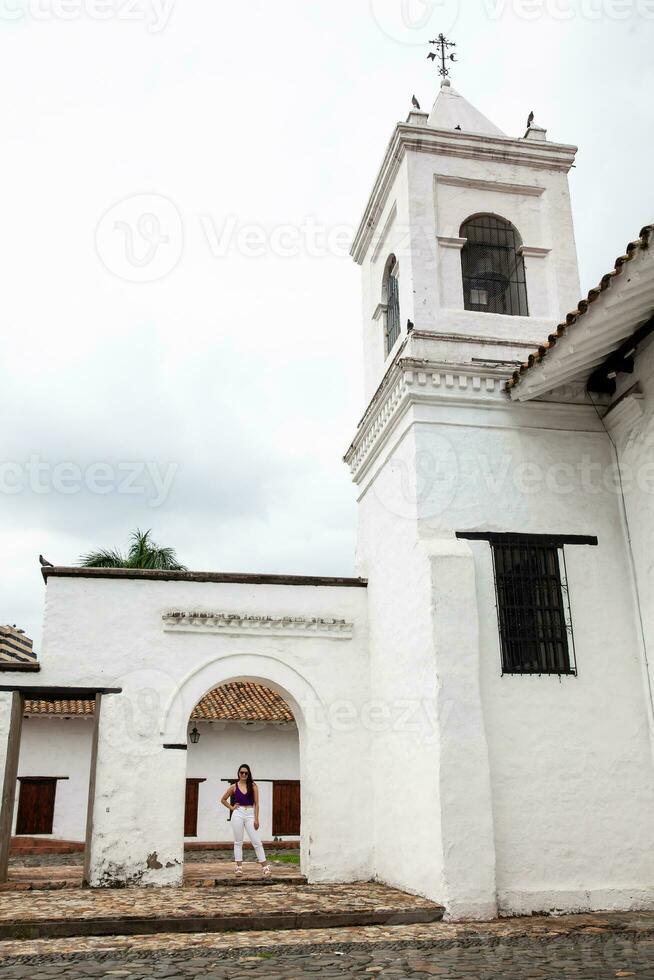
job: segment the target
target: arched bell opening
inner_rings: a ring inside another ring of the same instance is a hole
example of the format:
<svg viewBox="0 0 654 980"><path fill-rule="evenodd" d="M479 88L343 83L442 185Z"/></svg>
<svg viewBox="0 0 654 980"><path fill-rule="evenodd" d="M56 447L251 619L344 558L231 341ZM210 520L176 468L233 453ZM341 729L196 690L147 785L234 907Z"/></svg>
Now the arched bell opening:
<svg viewBox="0 0 654 980"><path fill-rule="evenodd" d="M523 241L513 224L498 216L486 213L468 218L461 226L460 237L466 240L461 253L464 302L464 308L471 311L520 316L529 316L524 259L520 250Z"/></svg>

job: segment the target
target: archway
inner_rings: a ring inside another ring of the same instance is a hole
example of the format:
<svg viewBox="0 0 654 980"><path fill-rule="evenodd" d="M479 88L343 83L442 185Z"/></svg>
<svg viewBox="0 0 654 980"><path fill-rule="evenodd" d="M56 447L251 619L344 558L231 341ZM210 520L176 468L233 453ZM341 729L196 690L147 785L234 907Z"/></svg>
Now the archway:
<svg viewBox="0 0 654 980"><path fill-rule="evenodd" d="M189 723L196 706L208 695L217 688L236 683L257 684L277 695L291 712L296 728L301 795L300 804L300 854L302 871L310 878L314 874L315 854L310 854L309 843L313 824L321 819L323 814L328 820L328 809L321 800L321 790L317 780L310 780L310 760L320 748L325 749L325 730L316 720L325 716L325 707L313 686L298 670L274 656L245 653L237 653L209 659L191 669L175 690L164 710L162 740L169 744L181 744L192 749L189 734L193 726ZM219 777L232 777L232 772L219 772ZM183 821L180 814L180 834L183 834ZM248 760L238 757L234 765Z"/></svg>
<svg viewBox="0 0 654 980"><path fill-rule="evenodd" d="M298 871L301 830L301 792L299 735L294 715L288 703L275 691L261 683L245 680L234 680L219 685L202 697L192 710L188 725L184 822L185 868L187 876L220 878L233 873L233 837L230 812L219 803L222 795L237 777L238 767L244 762L250 766L259 791L260 828L259 832L274 874L286 876ZM246 875L258 871L250 844L246 837L244 868Z"/></svg>

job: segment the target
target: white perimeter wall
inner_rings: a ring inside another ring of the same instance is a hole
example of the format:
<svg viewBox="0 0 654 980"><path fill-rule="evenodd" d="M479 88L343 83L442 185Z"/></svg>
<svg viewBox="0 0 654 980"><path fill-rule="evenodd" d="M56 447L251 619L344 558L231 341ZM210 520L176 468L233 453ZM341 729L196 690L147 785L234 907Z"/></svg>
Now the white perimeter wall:
<svg viewBox="0 0 654 980"><path fill-rule="evenodd" d="M48 581L39 684L45 686L121 687L122 693L102 697L90 879L93 886L178 884L182 872L184 798L188 753L177 746L186 746L188 721L195 704L210 690L230 680L251 680L268 686L286 699L298 724L302 791L302 865L311 881L368 879L372 871L371 835L361 829L371 824L369 733L362 716L369 697L369 674L366 590L359 587L278 585L170 580L52 577ZM228 613L259 616L345 619L352 624L352 638L336 639L328 635L229 635L199 630L171 633L164 629L163 615L173 611ZM358 773L360 821L354 824L336 790L344 772Z"/></svg>

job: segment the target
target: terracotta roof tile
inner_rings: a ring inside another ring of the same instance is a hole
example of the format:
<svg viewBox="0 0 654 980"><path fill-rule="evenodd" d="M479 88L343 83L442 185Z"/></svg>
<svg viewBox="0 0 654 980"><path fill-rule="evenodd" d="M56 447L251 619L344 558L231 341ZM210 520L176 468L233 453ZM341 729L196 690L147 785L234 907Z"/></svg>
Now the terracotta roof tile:
<svg viewBox="0 0 654 980"><path fill-rule="evenodd" d="M47 714L90 716L94 715L94 701L90 700L65 700L50 702L26 699L25 704L25 713L32 715L49 715Z"/></svg>
<svg viewBox="0 0 654 980"><path fill-rule="evenodd" d="M200 701L193 711L191 717L202 720L261 721L289 722L294 720L292 712L284 700L277 694L261 685L248 682L233 682L211 691ZM36 700L26 700L25 707L26 715L53 715L92 716L94 712L94 702L89 700L63 700L50 703Z"/></svg>
<svg viewBox="0 0 654 980"><path fill-rule="evenodd" d="M579 302L576 310L570 312L566 315L565 322L560 323L556 329L556 336L552 333L548 338L548 342L541 346L538 351L530 355L524 363L514 373L506 384L507 393L520 382L524 374L531 368L542 361L548 352L556 344L556 339L562 337L569 327L576 323L578 319L586 313L592 303L596 301L601 293L608 289L616 277L620 275L625 264L631 260L640 249L647 249L650 244L650 239L654 230L654 223L642 227L638 238L628 244L624 254L616 258L613 270L602 277L598 286L590 290L586 298L582 298Z"/></svg>

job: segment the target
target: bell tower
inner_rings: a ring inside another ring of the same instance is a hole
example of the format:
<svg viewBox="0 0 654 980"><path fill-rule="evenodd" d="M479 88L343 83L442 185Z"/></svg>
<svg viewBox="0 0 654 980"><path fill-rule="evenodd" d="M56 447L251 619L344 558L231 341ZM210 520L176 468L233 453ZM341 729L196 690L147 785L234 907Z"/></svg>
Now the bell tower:
<svg viewBox="0 0 654 980"><path fill-rule="evenodd" d="M496 915L497 873L489 753L482 706L478 567L472 547L456 534L531 525L530 499L495 490L492 477L498 461L522 458L523 446L535 454L534 425L547 432L550 419L510 400L505 389L508 378L578 301L579 283L567 177L577 148L551 142L531 114L523 136L509 137L453 89L446 77L431 112L413 111L393 132L353 244L352 255L362 269L365 388L368 406L345 457L357 487L359 510L357 557L360 574L367 576L372 691L394 723L371 733L377 870L382 879L447 903L453 917L486 918ZM418 789L421 817L405 840L405 801ZM481 589L489 590L486 564Z"/></svg>
<svg viewBox="0 0 654 980"><path fill-rule="evenodd" d="M362 269L366 396L371 397L407 335L408 324L439 339L439 351L466 360L494 352L497 358L524 359L524 348L533 349L579 298L579 283L567 175L574 162L576 147L549 142L546 131L530 118L523 137L509 137L452 88L449 78L444 79L431 112L411 111L405 123L396 125L354 241L352 255Z"/></svg>

